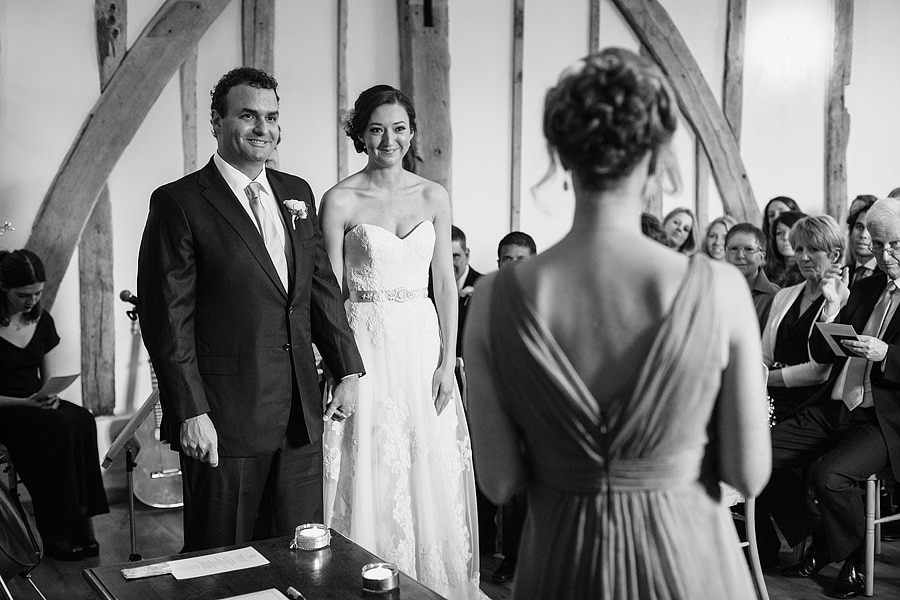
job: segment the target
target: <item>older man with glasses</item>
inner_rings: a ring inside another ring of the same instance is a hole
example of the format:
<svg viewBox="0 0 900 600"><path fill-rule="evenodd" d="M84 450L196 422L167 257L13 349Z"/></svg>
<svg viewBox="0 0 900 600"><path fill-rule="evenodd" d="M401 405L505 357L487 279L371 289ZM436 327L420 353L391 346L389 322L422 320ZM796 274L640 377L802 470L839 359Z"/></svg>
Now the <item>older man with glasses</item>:
<svg viewBox="0 0 900 600"><path fill-rule="evenodd" d="M826 301L819 319L852 325L859 338L841 341L846 355L837 355L829 346L817 327L810 336L809 345L813 361L834 364L828 382L795 416L775 426L772 431L773 467L778 468L809 467L809 481L818 504L818 517L805 505L791 517L809 525L814 542L801 562L782 571L783 576L809 577L831 562L845 561L828 595L838 598L850 598L864 593L865 582L861 564L864 535L864 508L859 486L870 475L891 466L895 477L900 477L900 318L896 310L900 297L896 292L900 277L900 198L877 201L868 212L868 225L879 272L855 284L844 307L840 308L847 291L846 270L835 264L830 268L820 285ZM768 487L759 498L766 501ZM774 502L784 504L783 499L769 498Z"/></svg>
<svg viewBox="0 0 900 600"><path fill-rule="evenodd" d="M779 291L780 287L770 282L762 267L765 263L766 254L765 249L765 237L763 231L750 223L738 223L728 231L725 241L725 260L739 269L746 279L750 287L751 294L758 318L761 333L765 327L775 294Z"/></svg>

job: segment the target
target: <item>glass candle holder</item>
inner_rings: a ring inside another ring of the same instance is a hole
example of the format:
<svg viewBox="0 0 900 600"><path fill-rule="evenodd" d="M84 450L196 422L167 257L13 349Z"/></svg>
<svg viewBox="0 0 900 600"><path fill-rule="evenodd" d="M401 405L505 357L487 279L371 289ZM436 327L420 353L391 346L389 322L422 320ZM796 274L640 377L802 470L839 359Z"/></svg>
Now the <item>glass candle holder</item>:
<svg viewBox="0 0 900 600"><path fill-rule="evenodd" d="M310 551L328 547L330 544L330 531L324 524L316 523L306 523L296 527L294 538L290 545L291 549L297 549Z"/></svg>
<svg viewBox="0 0 900 600"><path fill-rule="evenodd" d="M362 585L364 592L378 594L386 594L398 589L399 585L399 569L395 564L380 562L368 564L361 568L362 580Z"/></svg>

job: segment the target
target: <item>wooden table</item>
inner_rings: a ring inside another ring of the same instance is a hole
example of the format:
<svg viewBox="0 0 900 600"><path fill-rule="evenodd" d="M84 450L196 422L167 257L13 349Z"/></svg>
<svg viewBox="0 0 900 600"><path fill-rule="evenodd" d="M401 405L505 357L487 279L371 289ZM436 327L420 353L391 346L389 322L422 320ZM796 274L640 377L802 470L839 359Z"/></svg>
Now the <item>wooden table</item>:
<svg viewBox="0 0 900 600"><path fill-rule="evenodd" d="M196 552L135 562L95 567L86 570L82 573L100 597L109 600L215 600L276 587L283 594L290 585L298 590L309 600L359 600L363 598L375 598L414 600L440 600L444 598L402 572L400 572L400 590L387 595L363 596L361 569L367 563L380 562L380 559L348 539L332 530L331 547L316 551L289 550L291 536L227 547L218 550L227 550L252 546L270 561L269 565L191 579L177 580L170 574L127 581L121 574L121 569L163 562L167 560L205 555L213 551Z"/></svg>

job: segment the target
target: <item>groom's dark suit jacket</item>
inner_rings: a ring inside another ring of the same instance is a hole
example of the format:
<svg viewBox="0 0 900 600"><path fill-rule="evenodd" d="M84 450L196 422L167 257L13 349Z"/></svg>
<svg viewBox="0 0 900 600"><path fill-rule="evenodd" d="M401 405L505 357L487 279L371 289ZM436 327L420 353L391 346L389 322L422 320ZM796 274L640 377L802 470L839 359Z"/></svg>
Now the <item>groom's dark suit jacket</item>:
<svg viewBox="0 0 900 600"><path fill-rule="evenodd" d="M267 177L282 213L290 287L285 291L256 227L211 160L205 167L154 191L140 250L138 277L139 310L144 341L158 376L165 431L175 450L179 449L180 422L207 411L217 430L220 456L243 457L265 454L278 447L288 427L292 403L300 403L308 441L318 443L323 433L323 404L311 345L314 341L335 378L365 371L348 325L339 288L325 250L310 187L303 179L268 169ZM282 201L290 199L305 201L309 216L292 221ZM295 417L290 426L303 429Z"/></svg>
<svg viewBox="0 0 900 600"><path fill-rule="evenodd" d="M887 354L882 362L874 364L870 375L874 408L889 452L891 467L895 477L900 478L900 308L891 319L881 339L888 344ZM855 331L861 334L887 283L887 277L879 270L875 275L863 279L853 285L849 299L834 322L852 325ZM819 363L834 363L828 383L811 401L829 402L832 389L847 360L846 357L837 356L832 352L818 328L814 329L809 341L811 357Z"/></svg>

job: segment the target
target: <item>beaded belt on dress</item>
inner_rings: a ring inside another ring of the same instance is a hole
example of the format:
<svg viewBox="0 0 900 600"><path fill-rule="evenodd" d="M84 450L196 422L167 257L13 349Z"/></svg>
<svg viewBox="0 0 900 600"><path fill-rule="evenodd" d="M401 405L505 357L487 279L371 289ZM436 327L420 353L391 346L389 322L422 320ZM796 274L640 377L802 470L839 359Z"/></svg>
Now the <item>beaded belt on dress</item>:
<svg viewBox="0 0 900 600"><path fill-rule="evenodd" d="M427 288L416 289L402 288L396 288L391 290L369 291L350 290L349 297L352 302L404 302L427 297Z"/></svg>

